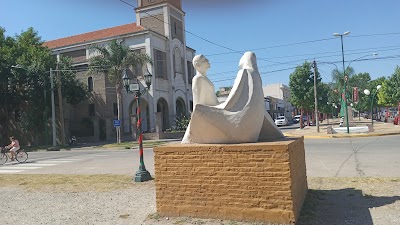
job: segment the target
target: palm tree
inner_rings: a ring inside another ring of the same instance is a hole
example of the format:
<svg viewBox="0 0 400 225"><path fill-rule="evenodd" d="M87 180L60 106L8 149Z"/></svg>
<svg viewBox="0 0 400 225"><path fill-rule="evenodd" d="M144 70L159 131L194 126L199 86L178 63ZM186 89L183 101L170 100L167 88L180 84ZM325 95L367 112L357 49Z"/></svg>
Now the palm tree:
<svg viewBox="0 0 400 225"><path fill-rule="evenodd" d="M336 90L342 90L344 85L344 81L343 70L338 70L340 69L336 68L332 71L331 77L332 75L332 82L334 87L338 89ZM354 71L353 67L347 67L345 72L347 73L345 75L348 77L348 81L354 75Z"/></svg>
<svg viewBox="0 0 400 225"><path fill-rule="evenodd" d="M114 39L108 46L102 46L96 45L91 47L92 49L97 51L98 55L95 56L90 59L90 67L89 71L100 71L104 72L115 86L117 97L118 120L122 121L121 122L121 126L123 127L122 115L122 91L123 87L122 74L123 70L131 66L135 67L139 65L143 65L147 63L152 63L151 58L146 54L135 52L131 50L126 46L119 43ZM120 127L118 127L117 140L118 143L121 143L121 136Z"/></svg>
<svg viewBox="0 0 400 225"><path fill-rule="evenodd" d="M344 76L343 71L338 69L339 68L335 68L332 72L331 74L332 80L331 87L333 87L334 93L338 94L337 95L337 99L342 101L342 97L344 85ZM355 73L353 68L348 66L347 68L346 66L345 74L347 77L347 85L351 78ZM349 93L349 89L347 86L346 95L347 97ZM341 110L341 114L345 108L342 104Z"/></svg>
<svg viewBox="0 0 400 225"><path fill-rule="evenodd" d="M344 79L343 72L341 69L339 72L338 68L333 69L331 75L332 79L332 83L336 84L336 87L338 90L342 90L344 85ZM348 76L348 80L350 80L350 79L355 73L354 69L351 67L347 67L345 71L345 75Z"/></svg>

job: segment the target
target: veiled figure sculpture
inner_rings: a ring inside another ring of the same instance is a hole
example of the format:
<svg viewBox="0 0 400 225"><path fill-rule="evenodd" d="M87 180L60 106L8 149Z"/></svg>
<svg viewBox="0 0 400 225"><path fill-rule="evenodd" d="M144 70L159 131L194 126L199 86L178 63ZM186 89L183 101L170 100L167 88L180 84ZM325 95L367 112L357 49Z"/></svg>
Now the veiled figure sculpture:
<svg viewBox="0 0 400 225"><path fill-rule="evenodd" d="M197 72L192 82L193 88L194 109L192 114L190 123L185 133L182 143L185 144L191 143L206 144L228 144L275 140L284 137L281 131L279 130L270 116L266 111L264 105L264 98L262 88L262 81L259 73L255 54L251 52L246 52L240 60L238 73L230 93L226 101L218 105L214 91L214 86L206 76L206 71L210 66L207 59L202 55L194 57L193 64Z"/></svg>

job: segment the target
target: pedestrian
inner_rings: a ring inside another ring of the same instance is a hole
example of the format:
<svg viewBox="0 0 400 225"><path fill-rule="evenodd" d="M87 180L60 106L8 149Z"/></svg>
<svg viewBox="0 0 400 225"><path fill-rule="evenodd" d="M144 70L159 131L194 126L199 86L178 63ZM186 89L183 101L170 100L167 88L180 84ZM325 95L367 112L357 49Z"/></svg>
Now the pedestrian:
<svg viewBox="0 0 400 225"><path fill-rule="evenodd" d="M7 150L8 148L11 154L11 161L14 161L16 153L16 151L20 149L19 141L13 136L10 136L10 138L11 144L7 146Z"/></svg>

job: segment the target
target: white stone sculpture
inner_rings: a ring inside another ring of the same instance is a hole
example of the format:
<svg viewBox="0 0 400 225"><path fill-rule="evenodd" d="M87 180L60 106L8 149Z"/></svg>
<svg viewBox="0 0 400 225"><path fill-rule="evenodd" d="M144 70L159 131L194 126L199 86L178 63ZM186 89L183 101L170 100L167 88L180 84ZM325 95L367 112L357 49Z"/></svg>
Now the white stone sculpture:
<svg viewBox="0 0 400 225"><path fill-rule="evenodd" d="M215 93L215 89L213 84L206 75L207 71L210 67L208 59L203 55L196 55L193 59L193 65L197 72L193 78L192 85L193 99L193 103L194 109L197 104L201 104L210 106L214 106L219 103L217 97Z"/></svg>
<svg viewBox="0 0 400 225"><path fill-rule="evenodd" d="M255 53L250 52L246 52L241 59L239 65L240 69L238 73L232 89L226 101L218 105L213 105L218 103L214 91L212 83L208 79L192 79L193 90L194 108L189 125L182 141L183 144L193 143L224 144L254 142L268 140L275 140L284 137L281 131L279 130L270 116L266 111L264 107L264 98L262 88L262 81L258 70ZM196 56L193 61L194 66L198 72L196 76L205 75L209 66L208 60L203 56ZM207 93L203 92L205 89Z"/></svg>

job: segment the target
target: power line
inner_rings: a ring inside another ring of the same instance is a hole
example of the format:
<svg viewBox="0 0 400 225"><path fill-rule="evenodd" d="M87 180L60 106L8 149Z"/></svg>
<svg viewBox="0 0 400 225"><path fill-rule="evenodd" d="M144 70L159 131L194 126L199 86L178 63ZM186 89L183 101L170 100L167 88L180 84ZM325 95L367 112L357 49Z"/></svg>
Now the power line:
<svg viewBox="0 0 400 225"><path fill-rule="evenodd" d="M224 55L234 53L243 54L245 50L241 51L238 51L220 44L216 43L191 32L182 28L177 27L177 29L181 30L198 38L204 41L219 47L224 48L230 51L230 52L211 54L205 56L211 56ZM304 44L313 43L331 40L336 39L335 37L331 38L327 38L307 41L305 41L278 45L266 47L250 49L250 51L261 50L276 48L285 47ZM391 32L393 33L370 34L358 35L354 35L348 37L352 38L364 37L373 36L379 36L396 35L400 34L400 32ZM311 60L311 57L310 58L295 60L287 62L278 62L263 58L258 58L259 60L264 61L271 62L279 65L283 65L300 61ZM146 12L142 12L153 18L170 26L171 24L156 17ZM339 55L327 55L329 56L312 57L313 58L323 58L337 56ZM134 8L135 6L123 0L118 0ZM236 71L229 71L225 72L217 73L212 75L216 75L230 73ZM276 72L286 70L288 69L283 69L281 70L271 71ZM346 55L354 54L358 54L356 53L351 53ZM325 54L324 52L320 54ZM364 61L363 59L359 61ZM350 51L352 50L347 50ZM390 50L385 50L388 51ZM335 52L330 52L333 53ZM360 54L362 53L357 53ZM292 67L295 68L297 67Z"/></svg>
<svg viewBox="0 0 400 225"><path fill-rule="evenodd" d="M333 51L329 52L322 52L318 53L302 54L294 55L278 56L273 58L285 58L301 56L310 56L309 58L305 58L294 60L283 62L272 64L268 66L274 66L286 64L292 64L295 62L306 61L311 60L314 58L319 58L317 59L323 58L327 58L337 56L341 56L341 52L342 51ZM345 55L353 55L370 53L372 50L380 52L398 50L400 49L400 45L392 45L390 46L385 46L369 48L365 48L348 50L345 52L351 52L353 53L348 53ZM214 64L237 62L237 61L232 60L230 61L211 62ZM340 54L325 55L325 54L329 54L327 53L340 53ZM369 51L361 51L363 50L371 50ZM319 55L323 55L324 56L319 56ZM261 67L263 66L258 66Z"/></svg>
<svg viewBox="0 0 400 225"><path fill-rule="evenodd" d="M278 45L266 47L250 49L251 50L244 50L238 51L228 47L216 43L191 32L185 29L183 29L179 27L176 28L194 36L202 40L214 45L230 50L230 52L211 54L205 55L208 56L223 55L227 54L236 53L242 54L246 51L250 51L261 50L276 48L298 45L312 43L326 41L336 39L336 37L331 38L327 38L314 40L299 42ZM400 32L391 32L391 33L369 34L348 36L347 38L353 38L364 37L377 36L398 35L400 34ZM169 25L170 26L172 25L171 24L156 17L146 12L143 12L159 21ZM261 60L275 63L280 64L286 64L284 63L276 62L263 58L259 58L259 60ZM123 0L118 0L120 1L134 8L135 8L135 6Z"/></svg>
<svg viewBox="0 0 400 225"><path fill-rule="evenodd" d="M396 35L399 35L400 33L400 32L393 32L389 33L385 33L375 34L371 34L355 35L348 36L345 38L352 38L363 37L378 36Z"/></svg>
<svg viewBox="0 0 400 225"><path fill-rule="evenodd" d="M242 54L245 52L240 52L228 47L221 45L209 40L204 38L189 31L181 28L180 27L176 27L177 29L182 30L182 31L192 35L202 40L219 47L224 48L228 50L229 50L234 53ZM157 20L169 25L170 27L171 25L171 24L156 17L146 12L143 12ZM135 6L123 0L118 0L126 4L135 8Z"/></svg>
<svg viewBox="0 0 400 225"><path fill-rule="evenodd" d="M284 47L296 45L303 44L318 42L329 40L336 39L334 38L326 38L324 39L320 39L308 41L299 42L287 44L285 44L273 46L258 48L251 49L248 51L262 50L274 48ZM234 53L232 52L226 52L224 53L209 54L206 56L211 56L224 55Z"/></svg>
<svg viewBox="0 0 400 225"><path fill-rule="evenodd" d="M366 61L381 60L390 60L400 58L400 55L395 55L391 56L381 57L370 58L355 60L354 61L352 60L345 61L345 63L352 62ZM275 70L270 71L260 72L260 74L265 74L283 71L297 68L299 65L298 66L287 68ZM317 61L317 62L320 66L324 66L329 64L342 63L342 61L330 61L332 62ZM216 73L208 75L208 76L212 76L225 74L229 73L238 72L235 70L231 71L228 71ZM217 80L212 81L214 82L219 82L231 80L235 79L235 77L228 77L223 79ZM259 69L261 67L260 65Z"/></svg>
<svg viewBox="0 0 400 225"><path fill-rule="evenodd" d="M268 74L282 71L289 70L297 68L297 67L298 66L294 67L282 69L270 71L260 72L261 76L263 74ZM230 77L228 78L217 80L212 81L216 83L219 82L232 80L237 78L235 77ZM271 76L269 75L264 75L267 76Z"/></svg>
<svg viewBox="0 0 400 225"><path fill-rule="evenodd" d="M291 46L296 45L305 44L318 42L336 39L338 38L334 37L332 38L327 38L314 40L299 42L292 43L279 45L273 46L265 47L250 49L250 51L260 50L276 48L283 47ZM379 36L398 35L400 35L400 32L393 32L389 33L371 34L354 35L348 36L345 37L348 38L357 38L362 37ZM232 52L225 52L223 53L219 53L209 54L206 56L213 56L224 55L234 53Z"/></svg>

